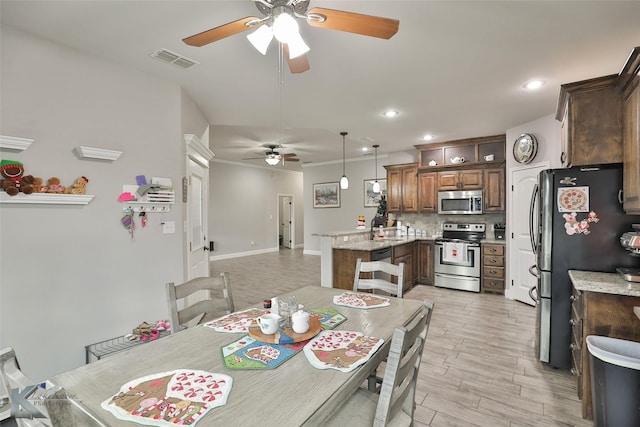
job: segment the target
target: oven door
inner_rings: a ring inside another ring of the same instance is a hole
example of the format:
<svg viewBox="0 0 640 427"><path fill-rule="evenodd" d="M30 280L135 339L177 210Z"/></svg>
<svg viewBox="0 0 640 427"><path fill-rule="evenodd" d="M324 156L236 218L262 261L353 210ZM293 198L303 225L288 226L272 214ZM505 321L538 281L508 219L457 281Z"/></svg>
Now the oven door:
<svg viewBox="0 0 640 427"><path fill-rule="evenodd" d="M481 264L480 249L480 245L476 243L471 243L467 244L467 262L456 261L456 262L443 261L444 243L442 242L436 242L435 247L435 255L434 272L439 273L463 276L468 276L478 278L480 277L480 268Z"/></svg>

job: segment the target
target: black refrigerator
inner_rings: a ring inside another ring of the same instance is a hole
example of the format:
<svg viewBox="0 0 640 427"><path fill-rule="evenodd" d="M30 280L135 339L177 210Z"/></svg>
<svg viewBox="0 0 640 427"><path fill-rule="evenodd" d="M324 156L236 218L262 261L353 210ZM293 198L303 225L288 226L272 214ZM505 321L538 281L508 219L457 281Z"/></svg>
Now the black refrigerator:
<svg viewBox="0 0 640 427"><path fill-rule="evenodd" d="M625 215L622 206L622 164L543 170L539 176L538 188L533 191L538 193L539 219L536 247L538 276L537 291L539 300L537 318L538 341L537 346L540 360L557 369L570 369L571 365L571 303L572 285L568 275L568 269L615 273L616 267L640 267L640 258L631 256L620 244L619 238L623 233L632 229L632 224L640 222L640 215Z"/></svg>

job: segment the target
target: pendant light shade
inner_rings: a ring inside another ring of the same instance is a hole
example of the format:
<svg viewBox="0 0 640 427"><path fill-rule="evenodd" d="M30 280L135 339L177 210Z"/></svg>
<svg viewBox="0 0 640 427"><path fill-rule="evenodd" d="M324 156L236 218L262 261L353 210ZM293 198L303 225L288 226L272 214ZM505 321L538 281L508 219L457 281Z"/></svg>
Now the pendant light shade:
<svg viewBox="0 0 640 427"><path fill-rule="evenodd" d="M380 185L377 178L377 150L379 146L377 143L376 145L372 145L375 151L375 181L372 189L374 193L380 193L381 189L380 190Z"/></svg>
<svg viewBox="0 0 640 427"><path fill-rule="evenodd" d="M342 135L343 143L343 174L340 180L340 188L344 190L348 189L349 185L349 182L345 172L345 138L348 133L344 131L343 131L339 134Z"/></svg>

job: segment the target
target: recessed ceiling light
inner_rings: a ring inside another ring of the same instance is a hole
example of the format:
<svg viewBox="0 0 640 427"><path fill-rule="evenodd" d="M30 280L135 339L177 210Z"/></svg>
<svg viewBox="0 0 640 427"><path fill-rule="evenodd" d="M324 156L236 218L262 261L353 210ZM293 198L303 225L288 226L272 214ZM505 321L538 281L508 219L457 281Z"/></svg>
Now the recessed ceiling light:
<svg viewBox="0 0 640 427"><path fill-rule="evenodd" d="M426 141L429 141L433 139L433 135L429 134L427 134L423 136L422 139Z"/></svg>
<svg viewBox="0 0 640 427"><path fill-rule="evenodd" d="M534 80L531 80L524 84L523 87L528 90L533 90L538 89L544 85L546 81L542 80L536 80L538 79Z"/></svg>
<svg viewBox="0 0 640 427"><path fill-rule="evenodd" d="M395 117L399 115L399 112L395 110L389 110L382 113L384 117L391 118Z"/></svg>
<svg viewBox="0 0 640 427"><path fill-rule="evenodd" d="M370 149L369 148L365 146L364 148L363 146L361 150L364 152L366 152Z"/></svg>

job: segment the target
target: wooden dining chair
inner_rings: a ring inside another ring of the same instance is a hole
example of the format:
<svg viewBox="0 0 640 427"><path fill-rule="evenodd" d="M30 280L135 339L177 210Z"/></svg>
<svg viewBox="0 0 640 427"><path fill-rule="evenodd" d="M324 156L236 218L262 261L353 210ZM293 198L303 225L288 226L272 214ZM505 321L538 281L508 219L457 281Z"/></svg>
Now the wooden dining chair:
<svg viewBox="0 0 640 427"><path fill-rule="evenodd" d="M356 263L356 267L353 288L354 291L365 290L381 290L402 299L404 277L404 262L397 265L382 261L373 261L367 262L363 261L359 258ZM397 283L393 283L392 281L382 277L376 277L376 273L379 275L385 275L391 278L396 278ZM360 273L370 273L367 278L362 278Z"/></svg>
<svg viewBox="0 0 640 427"><path fill-rule="evenodd" d="M325 425L330 426L408 426L413 425L413 415L415 407L415 393L417 380L424 344L428 330L434 305L431 301L425 300L420 311L407 326L395 329L391 343L382 385L380 395L363 388L358 389Z"/></svg>
<svg viewBox="0 0 640 427"><path fill-rule="evenodd" d="M219 276L194 278L182 284L176 285L172 282L166 284L166 289L170 315L172 334L187 327L206 322L234 311L234 306L228 272L223 272Z"/></svg>

